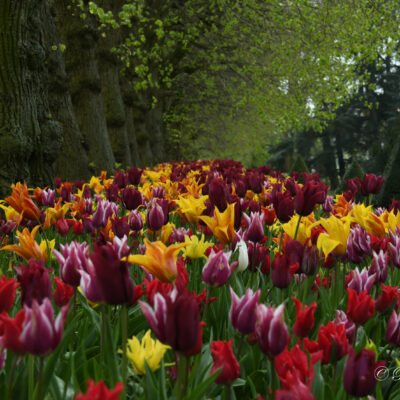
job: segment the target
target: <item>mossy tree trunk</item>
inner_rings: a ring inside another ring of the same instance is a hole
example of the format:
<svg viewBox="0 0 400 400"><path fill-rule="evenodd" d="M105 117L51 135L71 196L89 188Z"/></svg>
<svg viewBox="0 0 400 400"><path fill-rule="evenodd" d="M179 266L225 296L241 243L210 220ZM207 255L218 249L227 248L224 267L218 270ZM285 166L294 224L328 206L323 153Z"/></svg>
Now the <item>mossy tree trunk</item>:
<svg viewBox="0 0 400 400"><path fill-rule="evenodd" d="M109 170L113 169L115 161L108 133L105 112L101 93L102 89L97 57L98 34L95 22L89 17L83 22L76 9L74 14L69 0L58 0L55 2L57 15L56 22L63 42L66 46L65 56L67 73L70 81L72 101L79 126L84 138L84 145L87 151L89 159L94 167L93 172L98 172L102 169Z"/></svg>
<svg viewBox="0 0 400 400"><path fill-rule="evenodd" d="M53 170L52 166L60 150L61 145L62 129L58 121L54 120L49 107L47 95L47 80L48 72L46 67L47 47L46 42L45 27L49 22L46 17L48 13L48 3L44 0L1 0L0 5L0 188L1 196L9 192L8 185L17 180L25 180L40 185L51 185L53 178Z"/></svg>
<svg viewBox="0 0 400 400"><path fill-rule="evenodd" d="M63 132L63 144L60 154L55 163L55 174L65 179L72 180L85 180L90 177L89 170L89 160L83 145L83 138L75 115L71 98L69 81L65 70L64 55L63 56L64 45L61 41L56 27L54 21L54 2L59 0L52 0L47 21L49 21L47 34L49 47L49 55L47 64L49 71L49 104L52 115L62 124Z"/></svg>

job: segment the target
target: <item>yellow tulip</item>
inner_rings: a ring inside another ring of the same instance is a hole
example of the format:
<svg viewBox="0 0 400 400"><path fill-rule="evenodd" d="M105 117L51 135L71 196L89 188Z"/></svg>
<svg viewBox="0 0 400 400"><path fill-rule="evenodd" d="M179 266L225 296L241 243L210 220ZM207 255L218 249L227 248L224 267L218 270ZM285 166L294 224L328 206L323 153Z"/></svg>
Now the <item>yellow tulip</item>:
<svg viewBox="0 0 400 400"><path fill-rule="evenodd" d="M309 238L311 237L311 231L313 226L315 226L315 220L313 214L309 214L311 215L302 218L299 226L296 239L304 246ZM297 217L291 218L289 222L282 225L284 232L292 239L294 239L295 234L299 216L295 216Z"/></svg>
<svg viewBox="0 0 400 400"><path fill-rule="evenodd" d="M326 258L333 251L338 255L342 255L346 252L347 246L347 241L350 231L350 221L347 219L340 219L333 216L326 219L321 219L313 226L320 224L326 229L326 233L322 233L318 236L317 245L318 249L322 249Z"/></svg>
<svg viewBox="0 0 400 400"><path fill-rule="evenodd" d="M384 237L386 233L385 225L384 225L383 221L372 212L371 213L372 206L367 207L363 204L358 204L353 206L353 208L350 214L353 221L357 223L365 230L369 233L375 236L380 237Z"/></svg>
<svg viewBox="0 0 400 400"><path fill-rule="evenodd" d="M168 246L168 247L160 241L150 242L146 237L144 240L146 247L145 255L131 255L126 258L128 262L140 265L148 272L155 276L159 280L162 282L173 282L177 277L178 273L177 264L176 264L179 251L185 246L185 243L179 243Z"/></svg>
<svg viewBox="0 0 400 400"><path fill-rule="evenodd" d="M197 236L193 235L190 237L185 234L185 243L186 247L183 251L184 256L191 259L204 258L206 259L205 252L209 247L213 246L214 243L210 242L204 242L204 234L202 234L200 241Z"/></svg>
<svg viewBox="0 0 400 400"><path fill-rule="evenodd" d="M197 223L202 213L206 208L204 203L208 198L208 196L203 196L199 198L192 196L184 197L180 195L178 200L174 200L178 207L178 213L184 216L189 223Z"/></svg>
<svg viewBox="0 0 400 400"><path fill-rule="evenodd" d="M203 220L213 233L216 238L224 245L229 244L233 241L235 236L234 225L234 211L235 203L230 203L224 212L220 213L216 206L214 212L214 217L203 216L199 219Z"/></svg>
<svg viewBox="0 0 400 400"><path fill-rule="evenodd" d="M145 362L152 371L159 369L162 358L164 357L165 353L170 347L161 343L160 341L151 339L151 330L148 330L140 342L138 338L134 336L132 339L128 339L127 344L127 356L133 368L138 375L144 375L146 371Z"/></svg>

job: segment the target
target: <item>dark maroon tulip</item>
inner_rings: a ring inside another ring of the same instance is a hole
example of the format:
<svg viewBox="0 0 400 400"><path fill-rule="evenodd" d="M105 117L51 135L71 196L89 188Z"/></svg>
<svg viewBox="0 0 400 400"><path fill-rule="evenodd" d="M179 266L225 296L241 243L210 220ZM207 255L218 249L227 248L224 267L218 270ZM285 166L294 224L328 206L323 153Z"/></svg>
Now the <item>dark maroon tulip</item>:
<svg viewBox="0 0 400 400"><path fill-rule="evenodd" d="M277 253L271 266L272 269L271 278L274 285L279 288L287 288L290 284L290 282L295 271L299 268L299 263L291 264L289 258L285 254L281 254Z"/></svg>
<svg viewBox="0 0 400 400"><path fill-rule="evenodd" d="M256 250L254 255L254 242L247 242L249 264L248 268L253 271L259 269L264 273L268 274L270 265L270 258L268 249L263 245L259 243L256 244ZM254 257L254 262L253 260Z"/></svg>
<svg viewBox="0 0 400 400"><path fill-rule="evenodd" d="M247 190L247 184L245 179L241 177L241 178L236 179L234 184L235 188L235 191L238 197L244 198L246 196Z"/></svg>
<svg viewBox="0 0 400 400"><path fill-rule="evenodd" d="M345 182L345 183L348 189L353 195L354 198L356 194L357 194L362 182L360 178L356 177L353 178L346 181Z"/></svg>
<svg viewBox="0 0 400 400"><path fill-rule="evenodd" d="M125 188L127 186L128 182L128 176L124 173L121 171L116 171L114 176L113 183L114 184L116 184L119 189Z"/></svg>
<svg viewBox="0 0 400 400"><path fill-rule="evenodd" d="M396 214L400 211L400 200L392 199L392 201L390 205L388 207L388 212L393 211L395 215Z"/></svg>
<svg viewBox="0 0 400 400"><path fill-rule="evenodd" d="M294 201L295 209L298 214L302 216L308 216L314 209L316 204L323 204L326 198L327 192L327 187L321 182L309 181L301 187L297 185L296 188L296 195Z"/></svg>
<svg viewBox="0 0 400 400"><path fill-rule="evenodd" d="M134 296L134 286L129 271L129 263L120 260L129 254L129 247L120 245L116 246L116 243L125 243L114 237L114 245L108 244L100 246L94 244L94 252L89 256L94 268L96 280L102 294L102 297L106 303L114 305L126 303L130 303ZM120 249L125 247L125 251Z"/></svg>
<svg viewBox="0 0 400 400"><path fill-rule="evenodd" d="M106 191L106 197L108 201L113 202L117 202L119 198L119 188L117 184L116 183L112 183L105 191Z"/></svg>
<svg viewBox="0 0 400 400"><path fill-rule="evenodd" d="M60 235L64 237L68 235L70 228L70 227L68 224L66 219L64 218L62 218L58 220L56 224L57 230Z"/></svg>
<svg viewBox="0 0 400 400"><path fill-rule="evenodd" d="M300 268L301 272L306 274L307 275L314 275L319 267L320 259L319 255L319 251L316 245L311 245L313 246L305 246L303 256L302 262Z"/></svg>
<svg viewBox="0 0 400 400"><path fill-rule="evenodd" d="M248 183L248 188L254 192L255 193L261 193L263 189L263 185L265 180L264 174L263 174L256 171L252 172L249 172L246 176Z"/></svg>
<svg viewBox="0 0 400 400"><path fill-rule="evenodd" d="M132 167L128 170L127 171L127 175L129 183L133 185L139 185L142 173L143 173L143 170L133 167Z"/></svg>
<svg viewBox="0 0 400 400"><path fill-rule="evenodd" d="M371 394L374 390L377 382L376 375L376 371L386 365L385 361L375 362L375 352L364 348L357 355L352 347L351 347L344 371L343 376L344 388L348 394L358 397L363 397Z"/></svg>
<svg viewBox="0 0 400 400"><path fill-rule="evenodd" d="M227 186L222 179L218 178L214 178L209 185L209 198L213 206L216 206L222 213L227 207L229 196L229 192Z"/></svg>
<svg viewBox="0 0 400 400"><path fill-rule="evenodd" d="M380 191L385 181L385 178L372 174L365 174L363 181L362 181L360 189L363 196L367 196L370 194L378 194Z"/></svg>
<svg viewBox="0 0 400 400"><path fill-rule="evenodd" d="M263 217L262 216L259 212L251 212L250 218L246 215L248 214L243 214L246 221L248 225L248 228L245 233L244 240L246 241L250 240L254 243L259 242L263 239L264 235Z"/></svg>
<svg viewBox="0 0 400 400"><path fill-rule="evenodd" d="M154 309L147 303L139 301L142 311L157 339L163 343L171 346L174 350L184 352L190 350L195 347L200 331L200 312L198 303L195 297L190 294L180 294L175 289L167 294L156 293L154 297Z"/></svg>
<svg viewBox="0 0 400 400"><path fill-rule="evenodd" d="M286 242L285 247L285 252L286 256L289 258L291 264L293 264L298 263L300 267L302 264L305 249L303 245L297 240L290 239Z"/></svg>
<svg viewBox="0 0 400 400"><path fill-rule="evenodd" d="M294 214L294 201L289 192L282 193L278 191L273 189L271 193L271 198L272 202L276 215L280 222L285 223L289 221Z"/></svg>
<svg viewBox="0 0 400 400"><path fill-rule="evenodd" d="M65 184L61 187L60 196L64 202L70 202L71 200L71 191L69 187Z"/></svg>
<svg viewBox="0 0 400 400"><path fill-rule="evenodd" d="M52 285L49 273L49 269L44 266L44 261L40 260L30 259L28 262L28 266L22 264L18 267L14 267L17 273L17 279L20 284L22 294L21 295L21 303L30 307L34 298L40 305L45 298L52 298Z"/></svg>
<svg viewBox="0 0 400 400"><path fill-rule="evenodd" d="M122 218L115 217L111 219L112 226L112 230L116 237L123 238L124 236L128 236L130 231L130 227L126 216L120 217Z"/></svg>

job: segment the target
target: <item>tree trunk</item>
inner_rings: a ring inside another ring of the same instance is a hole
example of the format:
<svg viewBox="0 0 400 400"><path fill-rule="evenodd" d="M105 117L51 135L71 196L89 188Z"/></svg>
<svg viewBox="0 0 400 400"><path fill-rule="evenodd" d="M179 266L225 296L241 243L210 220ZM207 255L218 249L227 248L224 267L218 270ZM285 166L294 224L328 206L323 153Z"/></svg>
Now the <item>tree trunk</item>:
<svg viewBox="0 0 400 400"><path fill-rule="evenodd" d="M69 0L57 0L55 4L57 13L57 24L62 40L66 45L65 57L67 73L71 83L71 94L75 112L80 129L84 137L84 142L93 171L97 173L100 169L113 170L115 161L108 134L106 120L101 93L101 81L97 61L97 45L98 33L95 29L96 25L89 15L83 22L80 17L78 9L73 16Z"/></svg>
<svg viewBox="0 0 400 400"><path fill-rule="evenodd" d="M62 124L63 130L63 144L61 152L55 163L55 174L65 179L72 180L85 180L90 178L89 169L89 160L82 144L83 139L74 111L70 94L70 87L67 75L65 69L63 50L63 45L60 40L59 35L54 23L54 5L52 5L52 9L48 16L48 30L47 34L48 40L49 58L47 63L49 71L49 104L52 115Z"/></svg>
<svg viewBox="0 0 400 400"><path fill-rule="evenodd" d="M7 194L9 184L18 180L24 180L39 185L50 185L54 178L52 165L60 151L62 132L61 125L52 118L47 99L47 91L46 48L44 26L50 22L45 18L48 14L48 3L43 0L1 0L0 5L0 189L1 195Z"/></svg>

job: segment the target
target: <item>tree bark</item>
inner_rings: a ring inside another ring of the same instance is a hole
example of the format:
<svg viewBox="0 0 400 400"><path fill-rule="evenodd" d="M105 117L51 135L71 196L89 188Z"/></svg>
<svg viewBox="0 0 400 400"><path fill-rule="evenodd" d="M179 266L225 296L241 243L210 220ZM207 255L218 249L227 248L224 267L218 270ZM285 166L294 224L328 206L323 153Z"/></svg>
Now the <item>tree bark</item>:
<svg viewBox="0 0 400 400"><path fill-rule="evenodd" d="M101 169L112 170L115 162L108 133L106 120L101 93L101 81L98 68L97 57L97 47L98 33L95 29L96 25L89 16L82 22L77 9L73 16L69 0L57 0L55 4L57 13L57 24L62 40L66 45L65 57L66 63L66 70L71 83L71 94L75 112L79 126L84 138L84 144L93 168L92 172L98 173Z"/></svg>
<svg viewBox="0 0 400 400"><path fill-rule="evenodd" d="M60 40L59 35L54 22L54 3L49 10L48 21L49 21L47 34L48 38L48 42L49 56L47 65L49 70L49 103L52 115L62 124L63 132L63 144L60 154L55 163L55 174L65 179L72 180L85 180L90 178L89 169L89 160L82 144L83 139L74 111L70 94L70 84L65 69L65 65L63 51L63 45Z"/></svg>
<svg viewBox="0 0 400 400"><path fill-rule="evenodd" d="M62 133L61 125L52 116L47 99L47 89L46 48L44 28L49 22L46 18L48 14L47 1L41 0L1 0L0 5L0 195L7 194L9 184L18 180L25 180L29 183L33 182L38 185L50 185L53 180L53 164L60 150Z"/></svg>

